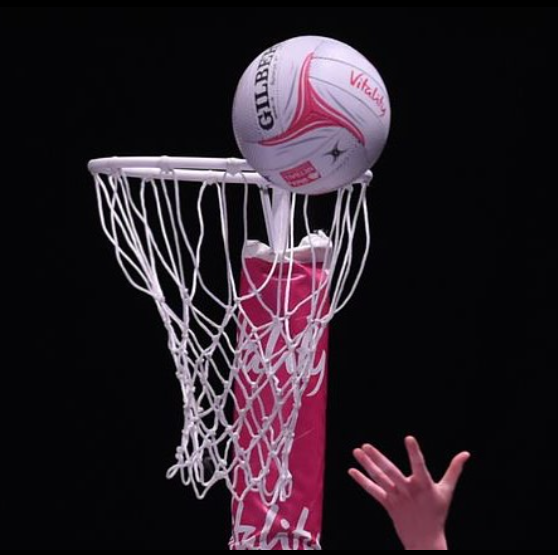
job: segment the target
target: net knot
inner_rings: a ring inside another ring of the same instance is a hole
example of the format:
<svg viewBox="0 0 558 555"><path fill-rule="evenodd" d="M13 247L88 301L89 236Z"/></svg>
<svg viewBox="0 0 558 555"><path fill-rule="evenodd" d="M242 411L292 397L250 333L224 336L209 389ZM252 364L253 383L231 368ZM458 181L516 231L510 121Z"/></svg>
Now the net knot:
<svg viewBox="0 0 558 555"><path fill-rule="evenodd" d="M236 158L228 158L226 161L226 170L227 174L231 175L235 175L242 172L243 167L245 163L244 161Z"/></svg>
<svg viewBox="0 0 558 555"><path fill-rule="evenodd" d="M162 176L170 176L174 175L174 169L168 156L162 156L160 159L159 163L159 167L161 171Z"/></svg>
<svg viewBox="0 0 558 555"><path fill-rule="evenodd" d="M372 171L368 170L363 175L360 180L364 186L369 186L373 178L373 174Z"/></svg>

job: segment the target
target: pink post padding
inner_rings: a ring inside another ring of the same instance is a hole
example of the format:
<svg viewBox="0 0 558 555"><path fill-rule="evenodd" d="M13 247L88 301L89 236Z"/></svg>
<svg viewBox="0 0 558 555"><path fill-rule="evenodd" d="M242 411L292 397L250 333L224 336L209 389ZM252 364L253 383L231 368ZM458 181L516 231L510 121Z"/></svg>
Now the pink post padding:
<svg viewBox="0 0 558 555"><path fill-rule="evenodd" d="M232 500L233 528L230 549L291 550L318 549L321 534L325 456L328 333L326 328L318 343L313 368L317 368L325 355L324 378L320 388L310 396L306 394L314 391L321 377L317 374L312 376L308 382L299 412L289 464L293 480L292 495L285 501L269 506L263 503L258 491L250 491L241 502ZM242 367L234 390L238 401L236 414L239 438L239 449L249 449L256 431L261 431L266 416L272 413L277 400L277 390L293 378L284 363L277 369L275 385L269 384L263 365L253 364L254 353L240 354ZM242 304L249 321L242 320L240 336L246 337L254 327L270 324L272 317L263 305L279 316L283 316L286 291L288 264L284 264L282 274L279 265L275 268L274 275L259 297L252 297ZM288 307L291 311L327 278L320 265L295 262L292 271ZM269 262L256 258L247 258L245 263L252 282L257 288L264 284L273 268ZM290 335L295 337L306 329L312 304L309 299L290 317ZM269 458L269 442L251 450L249 460L253 475L257 474ZM280 333L279 337L267 335L262 341L262 348L277 352L285 346L284 336ZM283 423L280 418L274 418L264 436L272 440ZM252 409L244 412L239 420L239 413L247 405L247 401L262 384L266 384L258 394L260 402L251 402ZM290 394L285 400L282 411L284 419L288 419L293 407L294 397ZM240 494L246 488L246 475L239 469L235 490ZM268 473L268 491L272 488L278 476L277 469L273 464ZM241 295L247 295L254 290L244 274L241 281ZM318 303L322 314L329 312L329 305L322 296Z"/></svg>

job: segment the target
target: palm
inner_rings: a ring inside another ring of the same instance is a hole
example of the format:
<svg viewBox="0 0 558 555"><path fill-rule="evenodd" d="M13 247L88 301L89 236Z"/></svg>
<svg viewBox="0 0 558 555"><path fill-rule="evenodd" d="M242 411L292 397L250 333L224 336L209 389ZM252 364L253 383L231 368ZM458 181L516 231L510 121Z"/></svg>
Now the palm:
<svg viewBox="0 0 558 555"><path fill-rule="evenodd" d="M355 450L354 455L366 472L367 476L358 470L352 469L348 472L361 486L385 508L392 520L400 538L407 549L446 549L444 529L455 489L465 463L469 457L468 453L461 453L454 458L442 480L437 483L431 477L417 441L409 436L405 441L411 463L412 473L408 478L386 457L372 445L365 445L360 449Z"/></svg>

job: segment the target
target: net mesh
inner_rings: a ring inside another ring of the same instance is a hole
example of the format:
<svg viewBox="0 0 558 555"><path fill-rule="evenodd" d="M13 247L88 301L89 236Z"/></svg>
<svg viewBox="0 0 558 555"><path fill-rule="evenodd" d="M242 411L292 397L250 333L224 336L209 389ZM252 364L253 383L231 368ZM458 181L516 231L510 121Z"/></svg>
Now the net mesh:
<svg viewBox="0 0 558 555"><path fill-rule="evenodd" d="M168 471L168 478L177 475L202 499L215 483L224 480L237 501L251 492L258 492L266 506L288 498L292 482L288 462L301 403L319 388L325 363L316 356L317 347L332 317L348 303L362 275L370 244L365 182L340 189L330 199L329 208L320 211L321 225L328 233L314 231L311 205L319 200L310 197L283 193L283 206L288 225L282 242L272 228L277 220L269 187L260 181L256 187L250 183L253 173L235 170L210 173L196 185L182 183L192 177L173 169L131 170L120 167L107 171L93 171L102 228L112 245L123 274L135 288L153 298L168 335L168 347L174 361L183 399L184 425L174 464ZM292 296L293 276L301 263L312 269L312 292L301 299ZM266 263L266 278L255 283L249 267L251 259ZM263 221L272 247L248 237ZM306 320L303 326L292 326L291 318L303 308ZM264 317L256 321L249 307L256 303ZM358 257L354 249L356 235L360 235ZM271 403L261 402L264 390ZM275 289L270 301L269 286Z"/></svg>

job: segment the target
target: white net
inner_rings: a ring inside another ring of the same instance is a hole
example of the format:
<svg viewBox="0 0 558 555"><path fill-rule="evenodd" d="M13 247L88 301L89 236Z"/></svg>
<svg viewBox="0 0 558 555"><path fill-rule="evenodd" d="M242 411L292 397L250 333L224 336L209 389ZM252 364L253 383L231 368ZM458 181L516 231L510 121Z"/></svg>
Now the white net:
<svg viewBox="0 0 558 555"><path fill-rule="evenodd" d="M291 485L289 460L299 409L306 395L312 395L320 385L325 361L316 359L317 347L331 318L346 305L362 275L370 244L366 190L371 174L322 200L271 190L267 183L242 161L214 159L177 159L165 158L104 159L91 162L89 167L94 176L102 227L113 246L119 264L129 282L140 291L152 297L168 334L168 346L174 361L183 396L184 425L175 463L168 471L169 478L179 473L185 485L191 485L200 499L217 481L224 480L237 501L255 490L268 506L289 496ZM311 269L311 290L301 298L295 293L294 276L302 266ZM264 222L268 245L249 238L251 233L257 233ZM256 279L251 265L253 260L265 264L263 278ZM306 320L302 326L292 326L292 317L303 309ZM320 210L311 210L314 203L324 203ZM329 232L315 232L316 225ZM270 302L269 288L273 285L273 298Z"/></svg>

